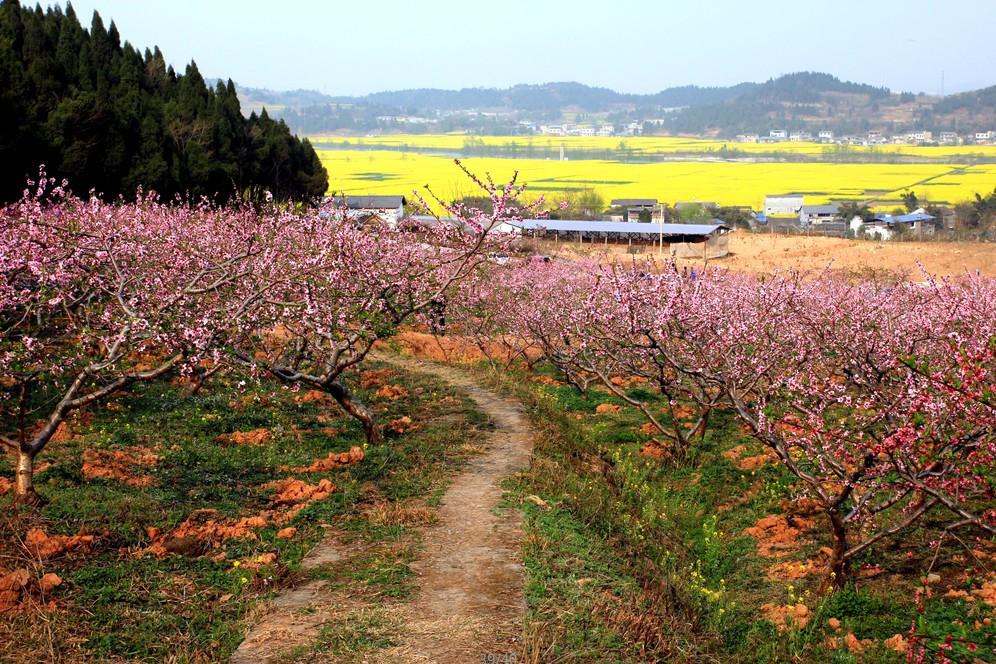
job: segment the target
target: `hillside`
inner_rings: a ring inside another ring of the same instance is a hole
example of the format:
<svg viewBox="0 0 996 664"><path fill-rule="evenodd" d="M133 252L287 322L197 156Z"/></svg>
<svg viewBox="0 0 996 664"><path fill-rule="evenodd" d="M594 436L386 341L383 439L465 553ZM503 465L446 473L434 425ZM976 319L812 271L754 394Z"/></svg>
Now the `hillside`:
<svg viewBox="0 0 996 664"><path fill-rule="evenodd" d="M554 82L537 85L516 85L509 88L417 89L378 92L359 97L329 96L307 91L278 92L248 88L238 89L244 106L256 108L266 107L286 120L293 130L305 133L357 132L378 129L415 131L431 126L433 131L463 130L504 134L521 132L520 122L539 123L578 119L612 124L647 123L644 131L729 137L741 132L764 132L772 128L799 129L829 129L841 133L914 129L970 131L991 129L996 123L996 87L939 98L841 80L827 73L798 72L759 83L746 82L726 87L702 87L694 85L668 88L652 94L630 94L573 82Z"/></svg>

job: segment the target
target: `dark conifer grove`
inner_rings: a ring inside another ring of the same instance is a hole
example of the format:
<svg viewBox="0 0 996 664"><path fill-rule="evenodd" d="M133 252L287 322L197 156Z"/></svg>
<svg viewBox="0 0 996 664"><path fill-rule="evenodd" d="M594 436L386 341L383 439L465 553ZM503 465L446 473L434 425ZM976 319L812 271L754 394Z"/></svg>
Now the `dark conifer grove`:
<svg viewBox="0 0 996 664"><path fill-rule="evenodd" d="M26 180L44 164L49 175L68 179L76 193L92 190L103 198L132 197L140 187L170 198L176 195L206 196L220 203L235 198L260 200L268 190L277 199L310 200L326 192L328 175L307 139L297 139L282 120L274 120L264 112L243 117L233 81L209 87L193 61L181 75L167 65L159 47L141 52L121 38L113 21L107 27L95 11L89 31L82 26L71 5L44 9L22 7L17 0L0 1L0 202L18 198Z"/></svg>

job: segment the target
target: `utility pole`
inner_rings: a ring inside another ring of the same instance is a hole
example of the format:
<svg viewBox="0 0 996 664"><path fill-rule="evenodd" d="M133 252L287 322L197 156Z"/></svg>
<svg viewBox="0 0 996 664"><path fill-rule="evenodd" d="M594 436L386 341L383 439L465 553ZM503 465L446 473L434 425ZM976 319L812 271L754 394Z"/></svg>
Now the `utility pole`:
<svg viewBox="0 0 996 664"><path fill-rule="evenodd" d="M659 228L659 257L663 258L663 231L664 209L664 205L662 202L660 205Z"/></svg>

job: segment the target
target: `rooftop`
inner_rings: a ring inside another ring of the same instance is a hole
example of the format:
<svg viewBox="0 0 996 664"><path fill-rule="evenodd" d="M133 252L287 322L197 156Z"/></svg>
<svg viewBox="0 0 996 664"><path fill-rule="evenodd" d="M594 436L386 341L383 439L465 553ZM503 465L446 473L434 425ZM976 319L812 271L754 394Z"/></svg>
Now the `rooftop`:
<svg viewBox="0 0 996 664"><path fill-rule="evenodd" d="M801 208L801 213L810 214L837 214L840 208L840 204L827 204L823 205L803 205Z"/></svg>
<svg viewBox="0 0 996 664"><path fill-rule="evenodd" d="M671 236L703 236L710 235L720 230L730 230L729 226L718 220L708 224L645 223L600 221L531 219L512 224L524 230L546 230L562 232L607 232L625 234L647 234Z"/></svg>
<svg viewBox="0 0 996 664"><path fill-rule="evenodd" d="M611 200L610 205L614 207L631 206L656 206L658 202L657 199L635 198L622 198Z"/></svg>
<svg viewBox="0 0 996 664"><path fill-rule="evenodd" d="M333 199L334 204L339 205L345 204L349 209L395 209L407 203L406 197L399 195L371 195L353 196L347 195L346 197L338 196Z"/></svg>

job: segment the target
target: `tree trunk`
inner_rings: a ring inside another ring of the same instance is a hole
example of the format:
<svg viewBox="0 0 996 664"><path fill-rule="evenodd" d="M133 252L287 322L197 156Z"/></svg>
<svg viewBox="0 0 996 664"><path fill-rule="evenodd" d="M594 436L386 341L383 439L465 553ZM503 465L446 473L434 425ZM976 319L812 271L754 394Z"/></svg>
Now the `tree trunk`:
<svg viewBox="0 0 996 664"><path fill-rule="evenodd" d="M382 432L376 421L372 412L361 403L355 400L347 387L338 381L334 381L328 385L328 392L347 413L360 422L363 427L368 444L379 444L382 440Z"/></svg>
<svg viewBox="0 0 996 664"><path fill-rule="evenodd" d="M828 512L833 541L832 552L827 571L827 576L823 584L823 591L837 591L844 587L848 570L848 562L845 557L847 549L847 533L843 519L836 511Z"/></svg>
<svg viewBox="0 0 996 664"><path fill-rule="evenodd" d="M699 441L703 441L708 427L708 423L712 408L710 407L705 407L700 413L699 421L696 427L690 435L689 439L697 438Z"/></svg>
<svg viewBox="0 0 996 664"><path fill-rule="evenodd" d="M46 501L35 491L33 479L35 451L26 451L23 447L18 452L18 460L16 473L14 503L37 507L43 505Z"/></svg>

